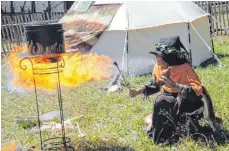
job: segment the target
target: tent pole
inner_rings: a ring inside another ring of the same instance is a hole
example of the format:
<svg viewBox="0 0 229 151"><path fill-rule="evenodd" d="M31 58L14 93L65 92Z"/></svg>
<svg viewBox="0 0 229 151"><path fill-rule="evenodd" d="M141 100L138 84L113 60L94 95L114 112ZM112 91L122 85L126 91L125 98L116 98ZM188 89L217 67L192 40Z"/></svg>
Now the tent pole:
<svg viewBox="0 0 229 151"><path fill-rule="evenodd" d="M209 20L209 29L210 27L209 31L210 29L210 34L212 46L213 53L214 53L214 49L213 36L212 27L212 23L211 14L208 16ZM213 30L214 32L214 29Z"/></svg>
<svg viewBox="0 0 229 151"><path fill-rule="evenodd" d="M127 65L127 75L129 75L129 61L128 57L129 59L128 54L128 30L126 33L126 51Z"/></svg>
<svg viewBox="0 0 229 151"><path fill-rule="evenodd" d="M191 66L192 64L192 56L191 43L190 29L190 27L189 23L187 23L188 33L189 49L189 54L190 52L189 57L190 61L189 59Z"/></svg>
<svg viewBox="0 0 229 151"><path fill-rule="evenodd" d="M126 33L127 31L126 38L126 52L127 58L126 56L127 60L127 75L129 75L129 58L128 60L129 56L128 57L129 52L128 45L129 38L128 34L129 36L128 32L129 26L129 12L127 7L126 6L127 20L127 26Z"/></svg>
<svg viewBox="0 0 229 151"><path fill-rule="evenodd" d="M125 30L126 36L125 37L125 41L123 53L122 67L122 72L124 69L124 64L126 56L126 50L127 36L127 30Z"/></svg>
<svg viewBox="0 0 229 151"><path fill-rule="evenodd" d="M125 38L125 43L123 53L122 68L122 72L124 68L124 62L126 57L126 61L127 67L126 66L127 75L129 75L129 67L128 63L129 65L128 54L128 36L129 22L129 18L127 9L126 7L126 12L127 22L127 26L125 30L126 35Z"/></svg>

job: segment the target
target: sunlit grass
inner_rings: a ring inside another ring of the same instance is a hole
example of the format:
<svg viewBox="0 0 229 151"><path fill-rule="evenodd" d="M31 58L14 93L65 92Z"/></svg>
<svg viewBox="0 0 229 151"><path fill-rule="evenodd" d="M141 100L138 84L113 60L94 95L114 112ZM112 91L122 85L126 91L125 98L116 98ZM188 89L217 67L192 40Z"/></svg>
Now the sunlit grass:
<svg viewBox="0 0 229 151"><path fill-rule="evenodd" d="M133 99L128 98L128 91L126 88L121 92L110 94L100 91L99 88L106 85L108 81L103 79L103 81L89 82L75 88L70 89L64 88L62 94L65 113L65 118L72 118L82 115L84 116L73 121L74 124L78 123L83 133L84 133L88 136L84 138L79 138L77 130L67 132L66 136L70 136L75 147L82 150L107 150L111 149L116 150L156 150L160 151L169 150L197 150L206 151L210 149L208 146L198 145L198 143L192 140L183 139L173 146L164 148L153 144L153 142L145 135L145 127L143 123L143 118L151 112L152 108L152 103L155 96L150 97L150 101L143 100L140 96ZM11 92L8 90L9 80L9 74L7 66L5 66L5 61L2 61L2 77L1 114L2 125L1 128L2 136L1 140L3 145L13 141L17 144L24 146L26 148L35 145L39 148L39 136L30 133L15 122L15 117L19 117L36 115L35 97L33 91L26 93L16 93L15 91ZM208 90L212 98L217 116L218 116L224 119L224 128L229 129L229 72L229 37L216 37L214 40L216 54L219 55L221 60L226 66L221 68L216 65L211 65L205 68L199 68L195 69L201 80ZM57 96L54 92L39 92L39 98L40 108L42 113L58 109ZM139 87L146 83L151 77L150 73L149 75L134 77L129 77L128 79L133 87ZM224 146L217 146L216 150L229 150L229 145Z"/></svg>

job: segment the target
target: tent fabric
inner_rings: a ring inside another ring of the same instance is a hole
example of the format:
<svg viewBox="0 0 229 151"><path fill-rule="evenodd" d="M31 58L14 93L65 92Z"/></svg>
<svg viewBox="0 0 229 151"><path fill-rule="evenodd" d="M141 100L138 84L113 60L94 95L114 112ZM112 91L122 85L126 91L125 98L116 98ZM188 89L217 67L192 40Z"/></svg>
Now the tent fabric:
<svg viewBox="0 0 229 151"><path fill-rule="evenodd" d="M204 61L214 56L211 49L211 53L208 48L201 39L195 31L191 25L190 27L191 44L192 52L192 61L194 66L198 66ZM196 29L197 31L212 50L212 44L210 34L208 17L202 17L204 18L198 19L192 22L192 24Z"/></svg>
<svg viewBox="0 0 229 151"><path fill-rule="evenodd" d="M100 37L95 40L90 52L93 52L109 56L112 60L116 61L120 66L124 64L124 68L123 72L133 75L139 75L151 72L155 62L155 57L148 52L155 50L154 45L162 38L170 37L178 35L185 48L192 55L192 66L199 66L204 61L214 56L212 54L208 49L210 49L205 45L192 26L187 26L191 23L199 33L205 42L212 48L209 25L208 14L191 1L173 1L169 2L161 1L143 2L137 1L139 2L117 2L113 4L110 2L96 2L90 7L99 6L108 7L113 5L118 6L117 10L110 22L110 23ZM128 32L128 48L126 48L125 40ZM95 16L91 15L89 19L95 19ZM111 71L116 72L115 68ZM98 15L96 19L100 19ZM75 13L74 16L78 16Z"/></svg>
<svg viewBox="0 0 229 151"><path fill-rule="evenodd" d="M96 42L100 36L102 32L106 29L109 24L120 6L119 4L113 5L101 5L99 6L91 5L92 2L89 2L90 5L80 5L81 3L79 2L71 8L68 12L59 22L60 23L64 24L65 34L64 32L65 37L65 41L70 45L72 49L78 49L82 52L89 52L92 47ZM83 9L78 9L74 7L85 7L86 11ZM83 1L82 4L84 4ZM77 11L80 10L80 12Z"/></svg>
<svg viewBox="0 0 229 151"><path fill-rule="evenodd" d="M209 15L197 6L192 2L172 1L168 2L164 1L155 1L153 2L125 2L118 11L111 24L108 30L125 30L127 27L127 20L129 20L129 25L128 30L132 30L135 29L152 27L162 25L176 23L187 22L192 21L195 19Z"/></svg>

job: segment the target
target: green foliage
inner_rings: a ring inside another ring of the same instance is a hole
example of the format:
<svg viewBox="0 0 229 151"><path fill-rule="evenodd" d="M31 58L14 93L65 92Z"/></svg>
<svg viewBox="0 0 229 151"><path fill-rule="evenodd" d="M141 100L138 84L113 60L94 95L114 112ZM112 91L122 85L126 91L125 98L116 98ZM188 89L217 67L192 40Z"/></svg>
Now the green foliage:
<svg viewBox="0 0 229 151"><path fill-rule="evenodd" d="M37 125L37 120L35 119L31 120L28 120L16 122L20 125L18 126L20 126L24 128L25 129L27 129L33 127Z"/></svg>
<svg viewBox="0 0 229 151"><path fill-rule="evenodd" d="M73 143L78 150L108 150L112 148L114 150L151 150L163 151L178 150L188 150L186 151L198 150L205 151L210 150L210 147L186 138L182 139L176 144L172 146L163 147L152 144L154 143L145 135L145 127L142 120L151 112L153 103L155 96L151 96L149 101L142 100L141 95L133 99L128 97L128 92L127 88L120 92L110 94L99 90L100 87L104 86L108 83L107 79L102 81L89 82L75 88L64 88L62 93L65 119L83 116L72 121L73 125L79 125L81 131L88 136L83 138L78 137L79 132L77 130L65 132L67 136L71 137ZM33 145L39 146L39 135L30 133L15 122L14 118L36 115L36 111L35 98L33 90L27 93L21 93L11 92L6 88L9 84L9 78L7 74L8 68L2 68L2 95L1 102L2 106L1 115L2 125L1 129L2 135L2 143L6 143L8 141L15 140L17 144L21 144L27 148ZM229 102L229 37L215 37L214 41L215 51L218 56L219 54L221 61L227 66L220 68L216 65L209 65L208 67L195 69L201 80L208 90L213 99L216 115L220 117L224 120L223 126L229 130ZM58 109L57 95L56 92L44 92L39 90L39 97L38 99L41 110L41 114ZM135 77L127 77L127 81L130 82L131 86L136 88L141 86L149 81L151 77L151 74ZM229 150L229 145L223 146L216 146L215 150ZM4 65L6 61L2 61L2 66ZM48 133L43 135L47 137Z"/></svg>

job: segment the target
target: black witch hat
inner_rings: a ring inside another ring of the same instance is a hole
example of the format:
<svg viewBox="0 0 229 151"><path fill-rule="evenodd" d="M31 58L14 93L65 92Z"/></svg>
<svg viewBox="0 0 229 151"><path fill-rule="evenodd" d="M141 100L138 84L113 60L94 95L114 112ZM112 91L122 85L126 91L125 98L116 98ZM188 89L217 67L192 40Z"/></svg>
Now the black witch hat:
<svg viewBox="0 0 229 151"><path fill-rule="evenodd" d="M188 52L180 40L179 36L172 36L174 37L162 38L160 39L159 43L155 45L156 50L149 53L156 55L161 56L164 61L169 65L171 66L174 65L180 65L186 63L190 63L188 62L189 54Z"/></svg>

